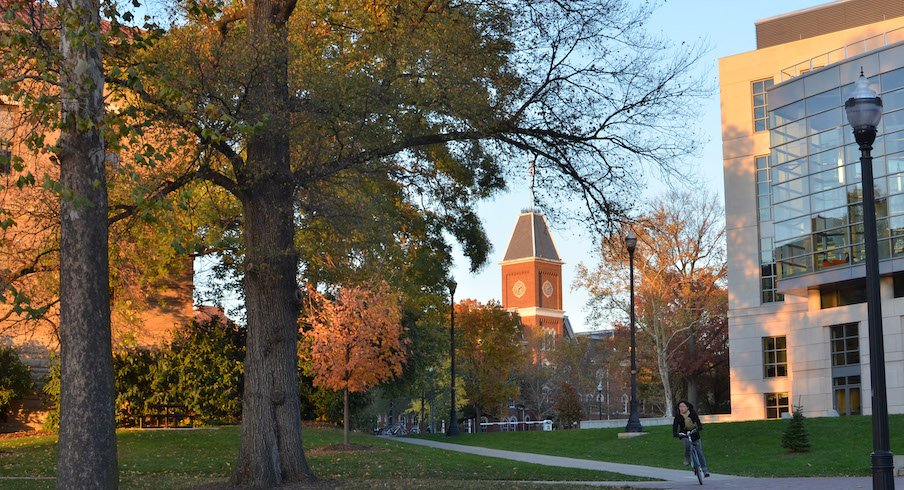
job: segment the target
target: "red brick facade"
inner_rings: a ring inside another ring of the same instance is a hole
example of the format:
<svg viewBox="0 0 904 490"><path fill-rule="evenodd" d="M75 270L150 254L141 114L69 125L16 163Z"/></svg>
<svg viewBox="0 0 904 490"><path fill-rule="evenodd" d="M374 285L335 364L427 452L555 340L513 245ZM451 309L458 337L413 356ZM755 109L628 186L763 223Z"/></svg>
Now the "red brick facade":
<svg viewBox="0 0 904 490"><path fill-rule="evenodd" d="M553 332L557 337L564 335L564 312L562 308L562 262L559 257L544 217L536 212L527 212L520 216L511 238L506 256L502 263L502 306L518 312L525 327L541 330L535 333Z"/></svg>

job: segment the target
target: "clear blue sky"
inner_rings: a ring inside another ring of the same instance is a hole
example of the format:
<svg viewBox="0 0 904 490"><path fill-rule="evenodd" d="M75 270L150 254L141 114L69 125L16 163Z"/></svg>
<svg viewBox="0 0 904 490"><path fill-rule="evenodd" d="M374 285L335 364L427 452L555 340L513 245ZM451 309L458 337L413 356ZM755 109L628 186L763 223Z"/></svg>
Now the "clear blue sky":
<svg viewBox="0 0 904 490"><path fill-rule="evenodd" d="M654 15L648 27L649 32L677 41L693 42L699 39L706 40L712 48L703 64L698 69L710 76L714 86L718 86L717 62L719 58L756 49L754 21L830 2L826 0L764 0L748 2L739 2L723 0L672 0L666 2ZM521 209L531 204L526 182L527 172L525 167L520 181L511 181L508 193L500 194L494 201L481 204L478 212L484 223L494 248L489 264L475 275L468 272L468 262L459 252L456 257L456 267L453 273L458 285L456 298L473 298L483 301L501 298L501 271L499 266L517 217ZM594 260L591 244L572 223L551 222L552 232L562 258L566 263L563 269L564 308L576 331L583 331L609 327L605 325L590 325L585 322L585 306L588 296L584 291L571 289L578 263L592 264ZM723 195L723 182L719 103L718 93L703 102L705 106L702 120L690 124L699 124L708 140L697 162L701 178L712 192ZM652 194L659 191L650 189L648 193Z"/></svg>

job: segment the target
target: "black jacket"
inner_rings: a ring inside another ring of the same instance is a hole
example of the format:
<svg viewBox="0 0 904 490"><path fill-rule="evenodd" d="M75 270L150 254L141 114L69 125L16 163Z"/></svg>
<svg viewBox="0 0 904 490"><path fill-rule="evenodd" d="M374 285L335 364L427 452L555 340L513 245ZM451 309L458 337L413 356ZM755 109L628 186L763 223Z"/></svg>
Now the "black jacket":
<svg viewBox="0 0 904 490"><path fill-rule="evenodd" d="M702 424L696 412L693 408L689 408L689 416L696 426L697 430L691 435L692 440L696 441L700 439L700 431L702 431ZM673 437L678 437L678 432L688 432L684 424L684 418L677 410L673 423Z"/></svg>

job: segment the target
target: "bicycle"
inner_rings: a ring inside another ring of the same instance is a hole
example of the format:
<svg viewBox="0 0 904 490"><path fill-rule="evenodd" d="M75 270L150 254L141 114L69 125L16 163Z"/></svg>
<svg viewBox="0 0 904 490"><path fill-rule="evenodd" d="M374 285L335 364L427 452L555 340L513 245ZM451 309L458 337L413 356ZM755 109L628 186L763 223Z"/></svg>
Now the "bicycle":
<svg viewBox="0 0 904 490"><path fill-rule="evenodd" d="M692 434L698 431L696 428L686 432L679 432L679 439L684 437L689 439L689 449L692 468L701 486L703 484L704 474L700 461L696 446L693 442Z"/></svg>

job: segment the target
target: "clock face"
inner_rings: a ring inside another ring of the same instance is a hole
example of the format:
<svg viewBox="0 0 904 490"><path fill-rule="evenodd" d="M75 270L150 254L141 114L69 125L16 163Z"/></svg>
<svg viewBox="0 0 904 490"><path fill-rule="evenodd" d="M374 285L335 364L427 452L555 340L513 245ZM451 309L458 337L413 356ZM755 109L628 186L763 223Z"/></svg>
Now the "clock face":
<svg viewBox="0 0 904 490"><path fill-rule="evenodd" d="M526 291L526 287L524 283L523 282L519 280L513 286L512 291L515 296L519 298L520 298L524 295Z"/></svg>
<svg viewBox="0 0 904 490"><path fill-rule="evenodd" d="M550 281L546 280L543 284L542 289L544 295L548 298L552 296L553 292L554 291L553 286Z"/></svg>

